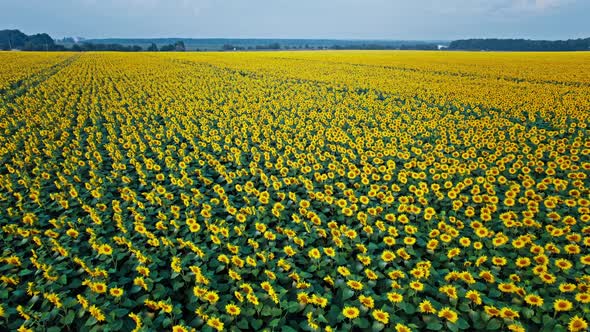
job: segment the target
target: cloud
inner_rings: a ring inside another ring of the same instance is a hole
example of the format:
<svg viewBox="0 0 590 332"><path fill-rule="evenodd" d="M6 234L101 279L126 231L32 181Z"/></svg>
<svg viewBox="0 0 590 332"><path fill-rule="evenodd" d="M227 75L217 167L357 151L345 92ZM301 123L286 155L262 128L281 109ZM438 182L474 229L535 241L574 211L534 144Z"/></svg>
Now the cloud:
<svg viewBox="0 0 590 332"><path fill-rule="evenodd" d="M546 13L558 8L567 6L576 0L509 0L511 1L505 0L498 8L498 12L502 14L507 13L520 14L524 13L528 13L537 14Z"/></svg>
<svg viewBox="0 0 590 332"><path fill-rule="evenodd" d="M440 15L499 15L497 16L508 15L537 14L547 13L559 8L565 7L579 0L493 0L485 1L463 0L449 0L445 1L435 0L426 0L424 4L428 11Z"/></svg>

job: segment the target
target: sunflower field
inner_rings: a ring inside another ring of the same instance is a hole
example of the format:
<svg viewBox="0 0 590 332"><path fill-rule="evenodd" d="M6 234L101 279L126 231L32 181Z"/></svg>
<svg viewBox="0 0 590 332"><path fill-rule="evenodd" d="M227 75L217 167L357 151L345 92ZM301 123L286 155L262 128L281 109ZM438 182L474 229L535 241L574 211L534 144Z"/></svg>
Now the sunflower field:
<svg viewBox="0 0 590 332"><path fill-rule="evenodd" d="M37 331L463 331L588 331L590 315L590 53L505 53L350 51L298 52L158 53L0 53L0 330Z"/></svg>

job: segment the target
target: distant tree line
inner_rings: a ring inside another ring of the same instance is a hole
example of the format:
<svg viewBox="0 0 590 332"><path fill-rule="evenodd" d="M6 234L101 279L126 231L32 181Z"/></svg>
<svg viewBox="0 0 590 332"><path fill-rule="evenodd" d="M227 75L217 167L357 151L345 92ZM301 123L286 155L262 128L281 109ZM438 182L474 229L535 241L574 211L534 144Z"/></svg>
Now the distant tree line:
<svg viewBox="0 0 590 332"><path fill-rule="evenodd" d="M225 51L238 50L277 50L281 49L281 45L278 43L271 43L267 45L259 45L246 47L244 46L240 46L229 44L224 44L221 49L221 50Z"/></svg>
<svg viewBox="0 0 590 332"><path fill-rule="evenodd" d="M227 43L205 47L211 50L215 49L224 51L245 50L316 49L354 50L437 50L440 46L431 42L411 42L402 43L391 41L370 41L366 43L355 41L315 40L282 40L286 44L282 45L274 40L244 40L250 44L240 43L239 39L227 39ZM71 38L61 40L72 46L68 47L56 43L47 33L27 35L18 30L0 30L0 50L49 51L112 51L131 52L144 51L142 47L134 44L141 41L141 39L109 39L78 42ZM590 50L590 38L558 41L516 39L475 39L457 40L450 43L448 50L476 50L499 51L586 51ZM172 39L157 39L163 43L169 43L159 47L153 42L148 46L144 43L145 51L151 52L162 51L166 52L177 51L186 51L185 41ZM265 44L256 45L251 41L266 42ZM224 41L224 39L213 39L205 42ZM194 39L184 39L190 42Z"/></svg>
<svg viewBox="0 0 590 332"><path fill-rule="evenodd" d="M422 44L403 44L396 46L375 43L371 44L357 44L359 45L345 44L341 45L337 44L322 46L311 46L307 45L293 46L286 45L282 46L278 43L273 43L266 45L259 45L246 47L230 44L224 44L220 50L227 51L258 50L276 50L283 49L287 50L292 49L321 49L344 50L419 50L438 50L438 45L426 43Z"/></svg>
<svg viewBox="0 0 590 332"><path fill-rule="evenodd" d="M142 47L135 45L130 46L126 46L119 44L98 44L83 42L85 43L79 43L72 45L70 49L65 49L78 52L95 51L109 51L130 52L135 52L142 51Z"/></svg>
<svg viewBox="0 0 590 332"><path fill-rule="evenodd" d="M44 33L31 35L27 35L18 30L0 30L0 50L46 51L75 51L79 52L92 51L107 51L134 52L143 51L143 47L136 45L123 45L115 43L91 43L89 42L75 43L70 48L57 44L48 34ZM177 41L176 43L163 46L159 49L153 42L145 51L185 51L186 49L183 41Z"/></svg>
<svg viewBox="0 0 590 332"><path fill-rule="evenodd" d="M590 38L584 39L574 39L554 41L518 39L475 39L459 40L451 42L448 49L455 50L477 50L500 51L586 51L590 50Z"/></svg>
<svg viewBox="0 0 590 332"><path fill-rule="evenodd" d="M423 43L419 44L402 44L398 46L377 44L376 42L371 44L351 45L333 45L328 49L341 50L438 50L438 44Z"/></svg>
<svg viewBox="0 0 590 332"><path fill-rule="evenodd" d="M56 45L53 39L46 33L35 34L30 36L25 34L18 30L0 30L0 50L9 50L14 49L30 51L47 51L64 50L65 48L60 45Z"/></svg>

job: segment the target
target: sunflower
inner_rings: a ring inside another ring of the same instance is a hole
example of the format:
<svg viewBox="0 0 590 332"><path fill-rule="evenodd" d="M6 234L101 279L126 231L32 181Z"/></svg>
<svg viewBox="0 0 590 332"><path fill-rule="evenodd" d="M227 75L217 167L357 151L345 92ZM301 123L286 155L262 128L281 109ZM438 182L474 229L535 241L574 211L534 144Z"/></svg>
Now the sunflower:
<svg viewBox="0 0 590 332"><path fill-rule="evenodd" d="M348 283L347 284L351 289L359 291L363 289L363 285L361 282L354 280L350 280L346 282Z"/></svg>
<svg viewBox="0 0 590 332"><path fill-rule="evenodd" d="M586 293L580 293L576 294L575 298L578 302L586 304L590 303L590 294Z"/></svg>
<svg viewBox="0 0 590 332"><path fill-rule="evenodd" d="M337 272L343 276L343 277L347 277L351 274L348 268L341 266L337 268Z"/></svg>
<svg viewBox="0 0 590 332"><path fill-rule="evenodd" d="M315 259L319 259L321 257L321 253L320 252L317 248L314 248L310 250L308 254L310 258Z"/></svg>
<svg viewBox="0 0 590 332"><path fill-rule="evenodd" d="M393 261L396 257L396 256L392 251L388 250L384 250L381 255L381 259L385 262L389 262Z"/></svg>
<svg viewBox="0 0 590 332"><path fill-rule="evenodd" d="M360 295L359 298L359 302L364 306L368 308L373 308L374 306L374 301L372 297L363 295Z"/></svg>
<svg viewBox="0 0 590 332"><path fill-rule="evenodd" d="M207 321L207 325L217 330L218 331L222 331L224 327L224 325L219 318L209 318Z"/></svg>
<svg viewBox="0 0 590 332"><path fill-rule="evenodd" d="M236 316L240 315L241 311L239 307L233 304L227 304L225 307L226 312L230 315L232 316Z"/></svg>
<svg viewBox="0 0 590 332"><path fill-rule="evenodd" d="M432 314L436 313L436 309L434 308L429 300L423 300L419 305L419 311L422 313L427 313Z"/></svg>
<svg viewBox="0 0 590 332"><path fill-rule="evenodd" d="M490 316L495 317L500 315L500 310L493 306L484 306L484 311Z"/></svg>
<svg viewBox="0 0 590 332"><path fill-rule="evenodd" d="M389 313L379 309L377 309L372 312L372 317L373 315L374 319L385 325L387 325L389 322L389 317L390 317Z"/></svg>
<svg viewBox="0 0 590 332"><path fill-rule="evenodd" d="M401 303L403 300L403 296L400 294L396 292L390 292L386 294L388 295L387 296L388 300L392 302L393 303Z"/></svg>
<svg viewBox="0 0 590 332"><path fill-rule="evenodd" d="M107 291L107 287L105 283L102 283L99 282L91 284L91 289L96 293L100 293L98 294L104 293Z"/></svg>
<svg viewBox="0 0 590 332"><path fill-rule="evenodd" d="M531 294L527 295L526 295L524 299L527 304L534 306L542 306L544 302L543 298L537 295Z"/></svg>
<svg viewBox="0 0 590 332"><path fill-rule="evenodd" d="M572 292L576 290L576 285L569 283L563 283L559 285L559 288L560 292L564 293L568 292Z"/></svg>
<svg viewBox="0 0 590 332"><path fill-rule="evenodd" d="M360 313L359 309L355 307L345 307L342 312L345 317L349 319L354 319L358 317Z"/></svg>
<svg viewBox="0 0 590 332"><path fill-rule="evenodd" d="M479 292L475 290L470 290L466 293L465 297L471 301L472 302L478 305L481 305L482 303L481 297Z"/></svg>
<svg viewBox="0 0 590 332"><path fill-rule="evenodd" d="M574 332L583 331L587 331L589 326L587 322L582 318L576 315L570 319L568 326L569 331Z"/></svg>
<svg viewBox="0 0 590 332"><path fill-rule="evenodd" d="M219 297L217 293L213 291L209 291L204 294L204 299L208 302L212 304L215 304L219 299Z"/></svg>
<svg viewBox="0 0 590 332"><path fill-rule="evenodd" d="M89 309L90 314L99 322L105 321L106 318L100 309L94 305L92 305Z"/></svg>
<svg viewBox="0 0 590 332"><path fill-rule="evenodd" d="M174 327L173 325L172 331L175 332L188 332L188 329L181 325L175 325Z"/></svg>
<svg viewBox="0 0 590 332"><path fill-rule="evenodd" d="M458 316L457 313L448 307L445 307L438 312L438 317L443 318L452 323L454 323L458 320Z"/></svg>
<svg viewBox="0 0 590 332"><path fill-rule="evenodd" d="M530 258L526 257L520 257L516 259L516 266L520 268L524 268L530 266L531 262Z"/></svg>
<svg viewBox="0 0 590 332"><path fill-rule="evenodd" d="M117 297L121 297L123 294L123 289L119 288L111 288L109 291L112 296Z"/></svg>
<svg viewBox="0 0 590 332"><path fill-rule="evenodd" d="M413 290L418 291L422 291L424 288L424 284L418 281L412 281L411 283L410 281L410 286Z"/></svg>
<svg viewBox="0 0 590 332"><path fill-rule="evenodd" d="M395 326L395 331L398 332L412 332L411 328L407 326L400 323L397 323Z"/></svg>
<svg viewBox="0 0 590 332"><path fill-rule="evenodd" d="M559 312L562 311L569 311L572 309L573 305L569 300L561 299L556 299L554 302L553 306L555 311Z"/></svg>
<svg viewBox="0 0 590 332"><path fill-rule="evenodd" d="M500 316L501 318L510 319L514 319L519 317L519 313L511 308L505 307L500 310Z"/></svg>

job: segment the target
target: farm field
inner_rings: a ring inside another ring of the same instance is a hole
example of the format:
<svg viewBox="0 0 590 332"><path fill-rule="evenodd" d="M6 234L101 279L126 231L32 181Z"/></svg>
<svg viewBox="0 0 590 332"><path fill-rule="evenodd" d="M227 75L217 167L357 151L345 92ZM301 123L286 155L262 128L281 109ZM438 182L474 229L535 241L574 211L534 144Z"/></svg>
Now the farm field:
<svg viewBox="0 0 590 332"><path fill-rule="evenodd" d="M39 331L255 331L423 331L487 330L492 331L587 331L590 320L590 57L590 53L516 53L384 51L169 53L0 53L0 330Z"/></svg>

